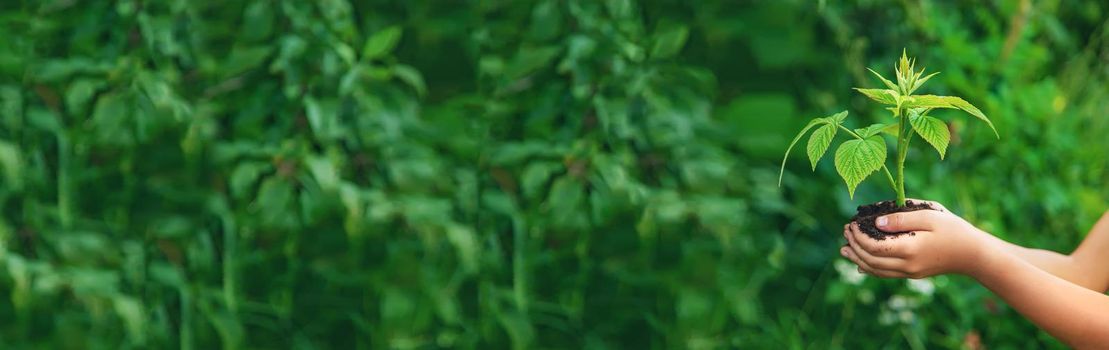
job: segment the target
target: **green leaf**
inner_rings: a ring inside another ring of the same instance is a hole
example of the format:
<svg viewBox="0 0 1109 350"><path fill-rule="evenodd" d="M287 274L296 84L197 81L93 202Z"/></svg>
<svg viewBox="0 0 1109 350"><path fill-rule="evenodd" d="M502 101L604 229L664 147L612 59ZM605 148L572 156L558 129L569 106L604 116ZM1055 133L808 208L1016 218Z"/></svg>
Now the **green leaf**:
<svg viewBox="0 0 1109 350"><path fill-rule="evenodd" d="M561 52L559 47L555 46L545 46L547 47L529 48L521 48L519 53L515 57L505 73L506 76L512 79L517 79L549 65Z"/></svg>
<svg viewBox="0 0 1109 350"><path fill-rule="evenodd" d="M143 309L142 303L133 297L121 294L118 294L113 297L113 302L114 310L123 322L130 337L141 343L144 340L147 333L146 328L148 324L146 317L147 313Z"/></svg>
<svg viewBox="0 0 1109 350"><path fill-rule="evenodd" d="M261 67L264 68L264 64L273 52L273 46L256 45L258 46L250 46L234 47L224 62L221 68L221 76L228 78L241 74L249 70Z"/></svg>
<svg viewBox="0 0 1109 350"><path fill-rule="evenodd" d="M623 19L633 14L632 9L633 9L631 0L607 0L606 3L608 10L613 18L618 19Z"/></svg>
<svg viewBox="0 0 1109 350"><path fill-rule="evenodd" d="M59 134L63 132L61 122L58 115L52 111L44 108L34 107L27 110L26 116L28 125L41 130Z"/></svg>
<svg viewBox="0 0 1109 350"><path fill-rule="evenodd" d="M897 123L891 123L881 130L881 133L884 133L888 135L896 137L898 136L899 126Z"/></svg>
<svg viewBox="0 0 1109 350"><path fill-rule="evenodd" d="M942 121L936 118L918 113L909 113L909 120L912 127L923 139L934 147L938 152L942 160L943 159L950 139L950 132L946 124Z"/></svg>
<svg viewBox="0 0 1109 350"><path fill-rule="evenodd" d="M358 187L352 183L341 181L338 188L339 198L346 210L344 221L344 229L348 235L355 236L362 233L364 218L365 205Z"/></svg>
<svg viewBox="0 0 1109 350"><path fill-rule="evenodd" d="M392 51L399 41L401 37L402 32L400 28L396 26L392 26L374 33L371 37L367 39L362 51L363 59L372 59L380 57Z"/></svg>
<svg viewBox="0 0 1109 350"><path fill-rule="evenodd" d="M889 125L878 123L879 124L874 124L864 128L855 129L855 131L859 136L863 138L867 138L871 136L876 135L884 129L888 127Z"/></svg>
<svg viewBox="0 0 1109 350"><path fill-rule="evenodd" d="M819 118L810 121L797 135L791 142L786 152L782 162L780 172L778 185L781 186L782 178L784 174L784 167L790 153L792 149L796 144L807 132L810 129L818 124L826 122L823 118Z"/></svg>
<svg viewBox="0 0 1109 350"><path fill-rule="evenodd" d="M920 73L918 74L918 79L915 82L913 88L914 91L924 84L927 80L931 79L931 78L936 75L940 73L939 72L935 72L928 75L922 78L919 78L919 75L923 74L924 70L922 69Z"/></svg>
<svg viewBox="0 0 1109 350"><path fill-rule="evenodd" d="M339 103L334 99L317 100L312 96L306 96L304 101L305 111L305 116L308 121L314 135L321 140L329 140L338 136L341 131L338 115Z"/></svg>
<svg viewBox="0 0 1109 350"><path fill-rule="evenodd" d="M547 0L538 3L533 8L530 20L529 28L530 36L538 41L548 41L556 37L560 34L564 22L563 18L561 2L553 0Z"/></svg>
<svg viewBox="0 0 1109 350"><path fill-rule="evenodd" d="M815 130L810 137L807 146L807 153L811 163L812 169L814 170L817 163L824 154L830 145L838 129L836 124L825 124L825 125Z"/></svg>
<svg viewBox="0 0 1109 350"><path fill-rule="evenodd" d="M20 148L15 144L0 139L0 168L2 168L5 181L0 187L3 188L18 190L22 188L23 182L23 171L24 165L22 160Z"/></svg>
<svg viewBox="0 0 1109 350"><path fill-rule="evenodd" d="M298 216L293 214L291 207L295 202L296 198L296 190L290 182L278 176L271 176L262 181L255 198L249 206L258 216L264 226L287 228L295 224Z"/></svg>
<svg viewBox="0 0 1109 350"><path fill-rule="evenodd" d="M353 48L349 45L345 43L341 42L333 42L331 45L337 55L348 65L353 65L356 60L356 54Z"/></svg>
<svg viewBox="0 0 1109 350"><path fill-rule="evenodd" d="M404 82L415 90L419 96L425 95L427 89L423 78L420 72L411 66L400 64L402 65L396 65L393 69L394 75L402 81Z"/></svg>
<svg viewBox="0 0 1109 350"><path fill-rule="evenodd" d="M467 273L472 273L477 270L479 259L479 249L481 245L471 227L457 224L446 225L446 234L447 238L456 249L457 259L461 264L462 269Z"/></svg>
<svg viewBox="0 0 1109 350"><path fill-rule="evenodd" d="M90 79L77 79L70 84L66 91L65 98L66 107L71 113L80 114L86 113L89 103L106 84L102 80Z"/></svg>
<svg viewBox="0 0 1109 350"><path fill-rule="evenodd" d="M520 178L521 189L525 197L531 199L540 199L546 184L552 176L558 172L562 167L559 163L551 162L531 162L524 170Z"/></svg>
<svg viewBox="0 0 1109 350"><path fill-rule="evenodd" d="M812 128L822 123L831 125L834 128L845 120L849 112L845 110L830 116L811 120L797 135L791 142L783 158L779 176L779 187L781 184L782 178L784 174L784 168L789 155L792 149L801 138ZM808 146L810 159L812 159L814 144L813 146L811 138ZM824 150L826 151L827 145L825 145ZM821 155L822 155L824 151L820 151Z"/></svg>
<svg viewBox="0 0 1109 350"><path fill-rule="evenodd" d="M679 52L685 44L688 36L688 28L684 26L676 26L661 32L658 36L651 51L651 57L656 59L667 58L673 56Z"/></svg>
<svg viewBox="0 0 1109 350"><path fill-rule="evenodd" d="M896 91L898 91L898 86L896 85L891 81L885 78L881 75L873 70L869 68L866 69L869 71L877 77L890 89Z"/></svg>
<svg viewBox="0 0 1109 350"><path fill-rule="evenodd" d="M563 176L554 181L547 196L547 200L546 204L549 209L549 217L554 221L557 226L565 228L582 228L588 218L587 213L583 210L586 198L585 188L583 184L570 176Z"/></svg>
<svg viewBox="0 0 1109 350"><path fill-rule="evenodd" d="M949 97L952 101L951 100L952 105L972 115L986 123L991 129L995 133L995 137L1000 138L999 134L996 129L992 123L979 109L968 102L958 97Z"/></svg>
<svg viewBox="0 0 1109 350"><path fill-rule="evenodd" d="M907 108L957 108L950 102L954 99L958 99L958 97L930 95L912 95L905 98L904 105Z"/></svg>
<svg viewBox="0 0 1109 350"><path fill-rule="evenodd" d="M894 90L886 89L868 89L856 88L854 89L865 95L871 99L880 103L888 105L896 105L898 93Z"/></svg>
<svg viewBox="0 0 1109 350"><path fill-rule="evenodd" d="M272 165L265 162L242 162L235 167L230 176L230 187L231 193L234 198L245 198L254 184L263 174L272 171Z"/></svg>
<svg viewBox="0 0 1109 350"><path fill-rule="evenodd" d="M134 122L133 114L137 104L131 103L135 100L128 95L118 93L106 93L101 95L95 105L89 125L93 127L97 139L105 144L116 145L129 145L135 143Z"/></svg>
<svg viewBox="0 0 1109 350"><path fill-rule="evenodd" d="M853 199L853 193L858 184L872 173L882 168L886 157L886 149L884 141L880 136L872 136L865 139L858 139L847 141L840 145L835 154L835 162L836 170L845 181L849 190L849 196Z"/></svg>
<svg viewBox="0 0 1109 350"><path fill-rule="evenodd" d="M310 155L305 158L305 164L315 180L323 190L332 193L338 190L340 179L336 165L329 158L322 156Z"/></svg>
<svg viewBox="0 0 1109 350"><path fill-rule="evenodd" d="M977 108L961 98L953 96L921 95L914 95L907 97L904 106L907 108L947 108L960 109L985 122L995 134L996 137L1000 138L996 129L990 120Z"/></svg>

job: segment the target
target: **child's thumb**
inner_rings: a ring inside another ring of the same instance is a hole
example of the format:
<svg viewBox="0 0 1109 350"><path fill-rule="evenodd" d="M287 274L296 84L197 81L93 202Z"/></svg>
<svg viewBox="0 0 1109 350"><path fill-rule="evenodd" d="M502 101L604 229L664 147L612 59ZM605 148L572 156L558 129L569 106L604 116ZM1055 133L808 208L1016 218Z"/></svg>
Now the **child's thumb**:
<svg viewBox="0 0 1109 350"><path fill-rule="evenodd" d="M875 224L880 230L888 232L919 231L927 231L932 229L933 218L929 210L919 210L919 211L896 213L879 217L875 220Z"/></svg>

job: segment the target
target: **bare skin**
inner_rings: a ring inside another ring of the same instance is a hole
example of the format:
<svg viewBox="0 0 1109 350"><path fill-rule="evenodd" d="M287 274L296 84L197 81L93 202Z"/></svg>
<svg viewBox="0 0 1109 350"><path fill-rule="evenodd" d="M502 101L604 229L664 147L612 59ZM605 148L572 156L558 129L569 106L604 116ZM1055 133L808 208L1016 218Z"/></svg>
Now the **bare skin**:
<svg viewBox="0 0 1109 350"><path fill-rule="evenodd" d="M877 241L864 234L854 224L846 225L844 234L849 243L841 249L841 254L857 264L864 273L887 278L922 278L935 275L952 273L970 276L1001 297L1017 310L1047 332L1075 348L1095 348L1109 343L1109 296L1102 294L1109 286L1109 264L1102 263L1109 257L1109 212L1104 213L1077 249L1068 255L1043 250L1024 248L997 238L979 229L935 203L937 211L919 211L891 214L878 219L877 224L884 232L915 231L917 235Z"/></svg>

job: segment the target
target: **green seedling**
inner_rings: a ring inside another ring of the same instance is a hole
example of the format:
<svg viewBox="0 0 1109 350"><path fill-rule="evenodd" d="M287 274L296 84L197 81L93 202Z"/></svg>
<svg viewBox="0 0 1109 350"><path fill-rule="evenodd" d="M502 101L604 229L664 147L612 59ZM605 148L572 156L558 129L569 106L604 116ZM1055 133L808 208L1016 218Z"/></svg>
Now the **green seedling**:
<svg viewBox="0 0 1109 350"><path fill-rule="evenodd" d="M946 124L937 118L928 115L933 109L942 108L959 109L983 121L999 136L991 121L977 108L960 97L912 94L937 73L924 76L924 69L915 72L915 59L910 60L904 52L895 67L897 84L868 69L885 85L886 89L854 89L871 99L887 107L897 121L889 124L874 124L867 127L853 130L845 127L843 123L848 114L846 110L827 117L817 118L809 122L793 140L786 151L779 179L780 184L786 161L792 149L804 135L814 128L806 147L808 156L813 170L832 142L840 129L853 138L842 143L835 152L834 161L837 172L845 180L851 199L858 184L874 172L882 170L895 193L898 207L905 207L904 166L909 144L914 135L919 135L936 150L943 160L951 136ZM895 175L886 167L887 148L883 133L896 137Z"/></svg>

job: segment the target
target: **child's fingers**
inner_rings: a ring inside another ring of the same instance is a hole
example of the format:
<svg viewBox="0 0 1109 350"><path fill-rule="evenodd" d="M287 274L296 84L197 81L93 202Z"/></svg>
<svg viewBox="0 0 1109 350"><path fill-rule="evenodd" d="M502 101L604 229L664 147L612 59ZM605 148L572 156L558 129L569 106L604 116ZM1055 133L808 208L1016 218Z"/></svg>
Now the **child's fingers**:
<svg viewBox="0 0 1109 350"><path fill-rule="evenodd" d="M919 211L901 212L878 217L875 221L875 225L881 230L885 232L924 231L932 231L935 223L941 220L941 213L933 210L917 210Z"/></svg>
<svg viewBox="0 0 1109 350"><path fill-rule="evenodd" d="M899 271L886 270L882 269L876 269L868 265L857 256L852 249L847 246L843 246L840 251L842 256L843 256L857 265L860 273L862 273L883 278L907 278L908 275Z"/></svg>
<svg viewBox="0 0 1109 350"><path fill-rule="evenodd" d="M909 278L909 275L899 271L885 270L878 269L876 270L868 271L867 273L877 277L886 278Z"/></svg>
<svg viewBox="0 0 1109 350"><path fill-rule="evenodd" d="M845 236L848 240L849 244L849 249L853 250L854 254L864 261L870 266L877 269L890 270L900 270L900 268L904 263L903 259L872 255L871 253L860 246L859 240L854 232L857 232L857 227L852 226L845 232Z"/></svg>
<svg viewBox="0 0 1109 350"><path fill-rule="evenodd" d="M874 256L901 258L905 249L903 246L908 243L904 240L887 239L882 241L877 241L863 233L859 229L857 224L853 223L848 226L848 239L856 243L852 243Z"/></svg>
<svg viewBox="0 0 1109 350"><path fill-rule="evenodd" d="M861 272L867 273L872 270L870 266L865 262L861 260L858 256L850 247L845 245L840 250L841 255L849 260L858 266Z"/></svg>

